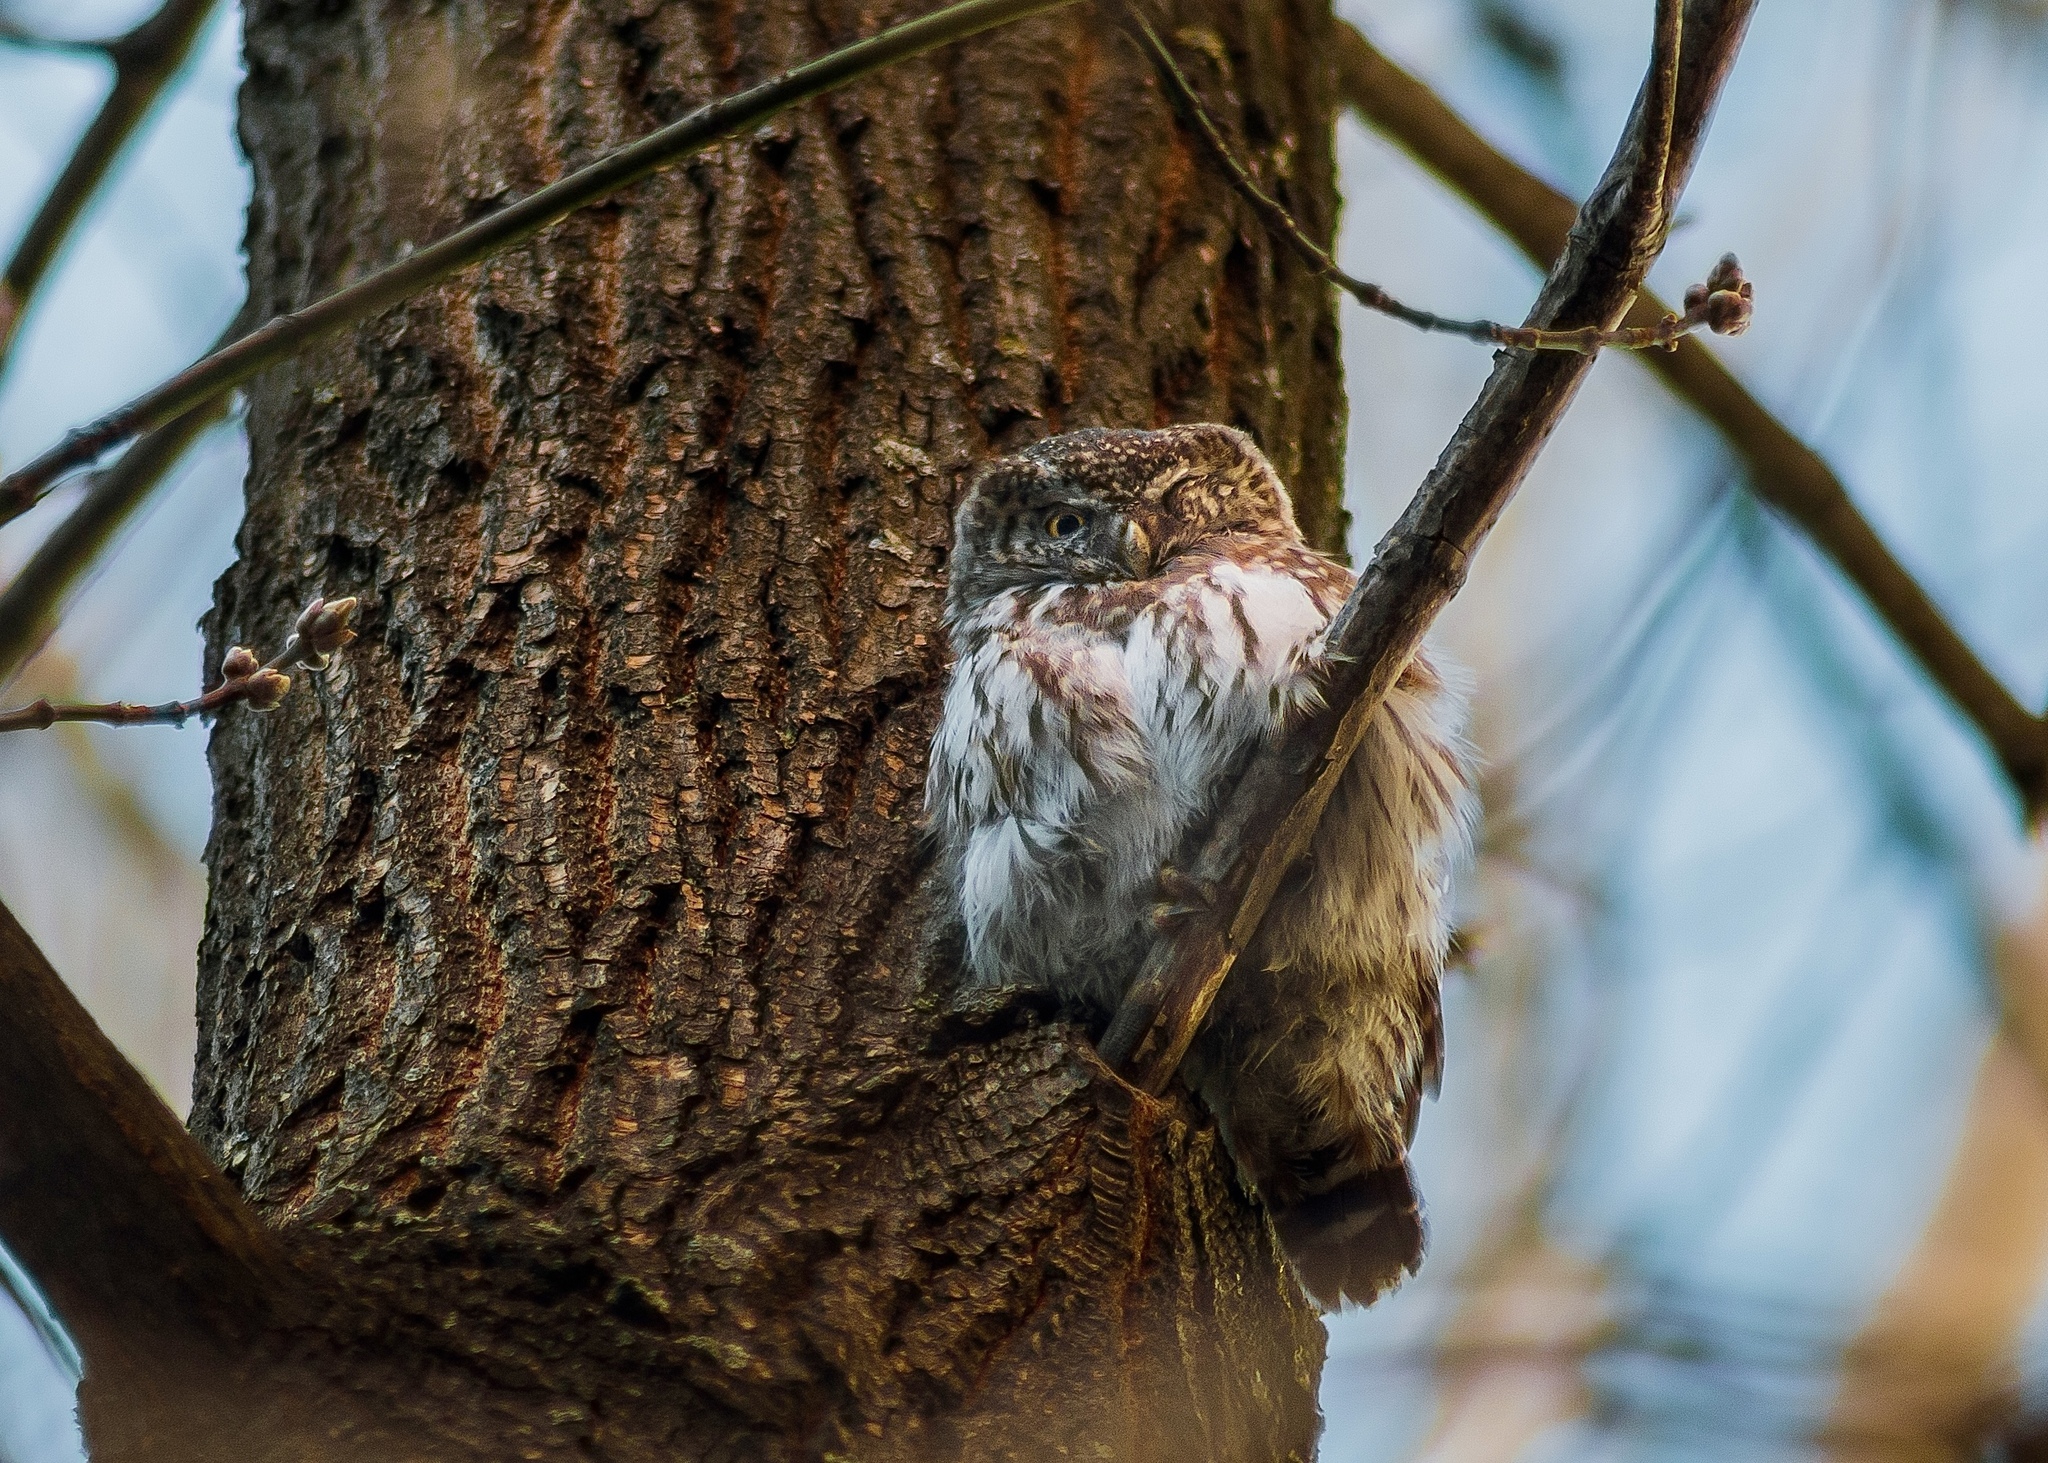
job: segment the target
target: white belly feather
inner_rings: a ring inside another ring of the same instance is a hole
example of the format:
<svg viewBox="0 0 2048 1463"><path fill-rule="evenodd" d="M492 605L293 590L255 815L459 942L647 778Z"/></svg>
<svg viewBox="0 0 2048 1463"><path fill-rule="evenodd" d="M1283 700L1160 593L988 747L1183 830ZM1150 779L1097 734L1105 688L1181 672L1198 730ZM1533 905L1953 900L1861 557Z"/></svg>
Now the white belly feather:
<svg viewBox="0 0 2048 1463"><path fill-rule="evenodd" d="M1293 564L1239 563L1218 554L1189 554L1143 586L1051 586L1000 593L953 630L958 658L933 749L926 804L949 860L965 928L968 975L976 985L1039 984L1109 1005L1143 954L1160 865L1172 856L1189 826L1206 815L1249 750L1315 698L1310 659L1343 587L1342 575L1302 549L1324 594L1322 603Z"/></svg>

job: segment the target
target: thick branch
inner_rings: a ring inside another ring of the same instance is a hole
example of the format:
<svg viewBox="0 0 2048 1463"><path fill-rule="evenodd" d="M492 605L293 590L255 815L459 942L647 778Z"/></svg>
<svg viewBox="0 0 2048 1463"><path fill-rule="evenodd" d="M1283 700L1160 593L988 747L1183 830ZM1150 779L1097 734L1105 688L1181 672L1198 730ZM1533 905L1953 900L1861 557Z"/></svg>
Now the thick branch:
<svg viewBox="0 0 2048 1463"><path fill-rule="evenodd" d="M208 1356L237 1350L273 1319L273 1299L287 1293L287 1267L271 1239L171 1111L97 1027L4 906L0 911L0 1082L0 1238L44 1291L85 1359L87 1383L155 1391L177 1387L187 1369L203 1374Z"/></svg>
<svg viewBox="0 0 2048 1463"><path fill-rule="evenodd" d="M171 1463L207 1463L228 1456L250 1463L336 1463L363 1458L436 1456L349 1392L349 1383L374 1375L382 1357L347 1353L332 1284L314 1260L284 1250L165 1104L98 1028L4 905L0 910L0 1150L0 1239L47 1299L83 1359L79 1414L92 1457ZM426 1372L410 1358L410 1375L419 1384Z"/></svg>
<svg viewBox="0 0 2048 1463"><path fill-rule="evenodd" d="M71 231L121 151L174 74L181 68L216 0L168 0L160 11L126 35L89 47L110 57L116 70L113 87L17 245L0 279L0 368L4 368L8 351L29 302Z"/></svg>
<svg viewBox="0 0 2048 1463"><path fill-rule="evenodd" d="M1680 396L1716 426L1745 463L1753 491L1798 526L1828 555L1958 709L1975 725L2001 761L2033 822L2048 814L2048 724L2031 714L1989 670L1875 531L1827 463L1755 399L1702 343L1688 338L1669 354L1650 354L1643 359ZM1404 148L1502 230L1539 266L1547 267L1563 249L1575 210L1571 201L1502 155L1420 81L1389 60L1351 25L1337 24L1334 44L1341 93L1369 124ZM1646 292L1631 310L1627 323L1647 326L1669 314L1668 307Z"/></svg>
<svg viewBox="0 0 2048 1463"><path fill-rule="evenodd" d="M694 152L760 125L782 112L898 62L1004 24L1062 7L1074 0L963 0L940 11L899 25L715 103L611 153L523 199L297 312L273 319L108 415L68 435L59 445L0 482L0 524L27 510L66 472L81 466L130 437L152 430L240 385L265 368L302 351L312 342L382 312L492 255L527 240L568 215L617 192Z"/></svg>
<svg viewBox="0 0 2048 1463"><path fill-rule="evenodd" d="M1199 850L1179 866L1218 897L1161 942L1105 1038L1104 1054L1142 1088L1158 1091L1168 1082L1236 958L1250 941L1287 870L1302 856L1352 751L1434 617L1462 585L1471 557L1514 493L1592 365L1587 356L1547 352L1503 354L1481 395L1402 517L1388 533L1329 631L1333 662L1328 711L1256 761L1232 792ZM1679 23L1677 0L1660 0L1654 61L1615 157L1584 209L1528 320L1536 328L1611 327L1621 319L1661 246L1672 210L1748 22L1754 0L1694 0Z"/></svg>

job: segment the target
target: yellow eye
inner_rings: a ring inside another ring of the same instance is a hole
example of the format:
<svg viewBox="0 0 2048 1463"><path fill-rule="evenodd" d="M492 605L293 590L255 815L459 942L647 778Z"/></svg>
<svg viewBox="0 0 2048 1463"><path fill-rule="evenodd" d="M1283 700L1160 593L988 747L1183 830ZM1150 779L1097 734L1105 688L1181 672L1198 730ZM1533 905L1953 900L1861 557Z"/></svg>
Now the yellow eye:
<svg viewBox="0 0 2048 1463"><path fill-rule="evenodd" d="M1086 522L1080 514L1070 510L1061 510L1050 515L1045 522L1045 530L1050 537L1057 539L1067 538L1082 531Z"/></svg>

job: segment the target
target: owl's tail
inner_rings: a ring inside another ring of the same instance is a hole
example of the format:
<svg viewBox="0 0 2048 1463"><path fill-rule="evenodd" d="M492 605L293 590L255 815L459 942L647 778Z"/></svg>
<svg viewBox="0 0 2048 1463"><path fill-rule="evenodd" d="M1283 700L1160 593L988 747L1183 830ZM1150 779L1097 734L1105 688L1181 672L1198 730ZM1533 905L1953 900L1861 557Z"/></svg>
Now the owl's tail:
<svg viewBox="0 0 2048 1463"><path fill-rule="evenodd" d="M1276 1228L1307 1293L1325 1310L1335 1310L1345 1302L1367 1306L1419 1266L1424 1247L1424 1229L1417 1192L1407 1165L1402 1163L1355 1176L1326 1191L1306 1196L1274 1213Z"/></svg>

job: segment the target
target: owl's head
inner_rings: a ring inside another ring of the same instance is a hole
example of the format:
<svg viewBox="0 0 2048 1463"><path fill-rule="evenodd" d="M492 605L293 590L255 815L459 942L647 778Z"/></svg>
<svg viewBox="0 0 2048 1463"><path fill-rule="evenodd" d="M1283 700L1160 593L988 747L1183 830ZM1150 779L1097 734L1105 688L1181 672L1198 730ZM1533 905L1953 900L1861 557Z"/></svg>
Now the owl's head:
<svg viewBox="0 0 2048 1463"><path fill-rule="evenodd" d="M949 580L949 612L963 614L1004 590L1048 583L1105 583L1150 578L1176 555L1222 535L1250 533L1300 540L1287 493L1269 463L1247 434L1220 424L1190 424L1156 430L1087 429L1051 437L979 469L957 514Z"/></svg>

